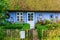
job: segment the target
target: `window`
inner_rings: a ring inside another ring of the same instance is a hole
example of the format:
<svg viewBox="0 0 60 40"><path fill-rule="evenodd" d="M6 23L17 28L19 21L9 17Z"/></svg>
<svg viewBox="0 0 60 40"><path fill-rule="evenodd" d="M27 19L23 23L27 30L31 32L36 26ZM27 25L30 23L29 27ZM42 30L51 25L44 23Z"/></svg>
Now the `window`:
<svg viewBox="0 0 60 40"><path fill-rule="evenodd" d="M40 19L42 19L42 13L39 14Z"/></svg>
<svg viewBox="0 0 60 40"><path fill-rule="evenodd" d="M52 22L54 18L53 19L54 16L51 14L50 16Z"/></svg>
<svg viewBox="0 0 60 40"><path fill-rule="evenodd" d="M50 18L53 18L53 15L50 15Z"/></svg>
<svg viewBox="0 0 60 40"><path fill-rule="evenodd" d="M17 21L22 21L23 19L23 13L22 12L18 12L17 15Z"/></svg>
<svg viewBox="0 0 60 40"><path fill-rule="evenodd" d="M30 13L29 11L28 16L28 21L33 21L33 13Z"/></svg>

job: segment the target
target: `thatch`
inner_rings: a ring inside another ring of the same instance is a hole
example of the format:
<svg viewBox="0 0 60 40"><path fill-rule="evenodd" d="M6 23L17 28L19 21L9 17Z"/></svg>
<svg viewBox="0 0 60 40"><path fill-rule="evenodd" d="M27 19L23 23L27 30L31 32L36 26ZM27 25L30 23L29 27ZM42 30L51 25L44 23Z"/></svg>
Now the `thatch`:
<svg viewBox="0 0 60 40"><path fill-rule="evenodd" d="M36 11L40 10L47 11L45 10L49 11L53 11L51 10L55 11L59 11L60 9L60 0L9 0L11 1L7 3L9 3L9 10L17 10L15 9L20 10L36 10L34 11L38 10Z"/></svg>

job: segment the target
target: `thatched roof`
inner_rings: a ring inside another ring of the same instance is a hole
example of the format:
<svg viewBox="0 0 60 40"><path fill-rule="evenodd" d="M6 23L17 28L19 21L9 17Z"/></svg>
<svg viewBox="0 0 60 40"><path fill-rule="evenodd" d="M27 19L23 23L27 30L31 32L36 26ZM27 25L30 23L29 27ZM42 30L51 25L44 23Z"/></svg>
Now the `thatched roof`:
<svg viewBox="0 0 60 40"><path fill-rule="evenodd" d="M16 10L14 9L23 10L34 10L37 11L35 10L39 11L37 10L48 11L59 11L60 9L60 0L9 0L11 1L7 3L9 3L9 10Z"/></svg>

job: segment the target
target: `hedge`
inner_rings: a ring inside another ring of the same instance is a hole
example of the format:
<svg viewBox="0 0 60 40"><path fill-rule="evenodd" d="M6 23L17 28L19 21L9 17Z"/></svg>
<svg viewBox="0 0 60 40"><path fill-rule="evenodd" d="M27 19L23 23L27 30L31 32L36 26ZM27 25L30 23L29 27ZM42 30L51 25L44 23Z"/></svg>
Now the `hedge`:
<svg viewBox="0 0 60 40"><path fill-rule="evenodd" d="M16 29L27 30L28 29L29 30L30 29L30 25L26 23L22 23L24 24L10 24L3 26L3 29Z"/></svg>
<svg viewBox="0 0 60 40"><path fill-rule="evenodd" d="M30 25L27 23L16 24L12 24L8 23L10 24L6 24L2 25L4 26L0 25L0 40L3 40L4 35L2 30L5 29L16 29L25 30L29 30L30 29Z"/></svg>

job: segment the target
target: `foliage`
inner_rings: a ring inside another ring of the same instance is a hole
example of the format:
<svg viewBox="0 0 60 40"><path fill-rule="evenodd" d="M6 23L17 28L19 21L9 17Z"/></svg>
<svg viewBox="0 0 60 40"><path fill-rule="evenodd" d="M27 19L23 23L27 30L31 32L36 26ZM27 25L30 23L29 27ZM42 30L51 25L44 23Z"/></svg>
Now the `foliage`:
<svg viewBox="0 0 60 40"><path fill-rule="evenodd" d="M23 30L29 30L30 28L30 24L26 23L24 23L23 26Z"/></svg>
<svg viewBox="0 0 60 40"><path fill-rule="evenodd" d="M5 29L17 29L24 30L28 30L30 26L31 25L27 24L23 23L25 24L8 24L3 27Z"/></svg>
<svg viewBox="0 0 60 40"><path fill-rule="evenodd" d="M57 27L60 28L60 23L59 24L58 22Z"/></svg>
<svg viewBox="0 0 60 40"><path fill-rule="evenodd" d="M10 24L6 25L2 28L7 29L21 29L22 27L22 25L20 24Z"/></svg>
<svg viewBox="0 0 60 40"><path fill-rule="evenodd" d="M9 9L9 4L10 4L9 0L0 0L0 40L3 40L3 32L2 32L2 27L4 28L4 27L7 27L8 28L9 26L12 26L10 28L13 27L14 25L12 25L12 24L10 25L10 23L9 22L8 23L4 22L5 21L5 10ZM17 9L17 6L15 7ZM19 25L17 25L17 28ZM6 24L8 24L6 25ZM9 4L8 4L9 3ZM8 26L8 27L7 26ZM16 28L16 27L15 28Z"/></svg>
<svg viewBox="0 0 60 40"><path fill-rule="evenodd" d="M45 24L50 24L52 22L49 20L45 20Z"/></svg>
<svg viewBox="0 0 60 40"><path fill-rule="evenodd" d="M45 26L49 29L55 29L57 26L58 25L52 24L48 24Z"/></svg>
<svg viewBox="0 0 60 40"><path fill-rule="evenodd" d="M39 21L41 22L37 22L37 24L45 25L45 21Z"/></svg>
<svg viewBox="0 0 60 40"><path fill-rule="evenodd" d="M2 26L0 26L0 40L3 40L4 35L3 32Z"/></svg>
<svg viewBox="0 0 60 40"><path fill-rule="evenodd" d="M10 17L9 13L6 13L5 16L6 20L7 19Z"/></svg>
<svg viewBox="0 0 60 40"><path fill-rule="evenodd" d="M38 36L41 39L42 38L42 34L45 35L44 31L52 30L59 27L60 28L60 24L59 23L57 24L55 22L51 22L50 20L44 20L44 21L36 23L35 27L36 27L38 34ZM43 33L42 33L42 30L43 30ZM43 33L44 33L44 34Z"/></svg>
<svg viewBox="0 0 60 40"><path fill-rule="evenodd" d="M38 37L41 39L43 32L42 34L42 30L47 31L48 30L46 26L39 24L37 24L35 25L38 33Z"/></svg>
<svg viewBox="0 0 60 40"><path fill-rule="evenodd" d="M15 23L13 24L8 21L4 20L6 21L0 24L0 40L3 40L4 35L2 30L5 29L16 29L25 30L29 30L30 29L30 25L26 23ZM1 26L1 24L2 24L2 25Z"/></svg>
<svg viewBox="0 0 60 40"><path fill-rule="evenodd" d="M6 20L5 19L2 23L2 21L0 22L0 26L4 26L12 23Z"/></svg>
<svg viewBox="0 0 60 40"><path fill-rule="evenodd" d="M49 20L43 20L39 22L36 23L39 24L44 25L49 24L52 22Z"/></svg>

